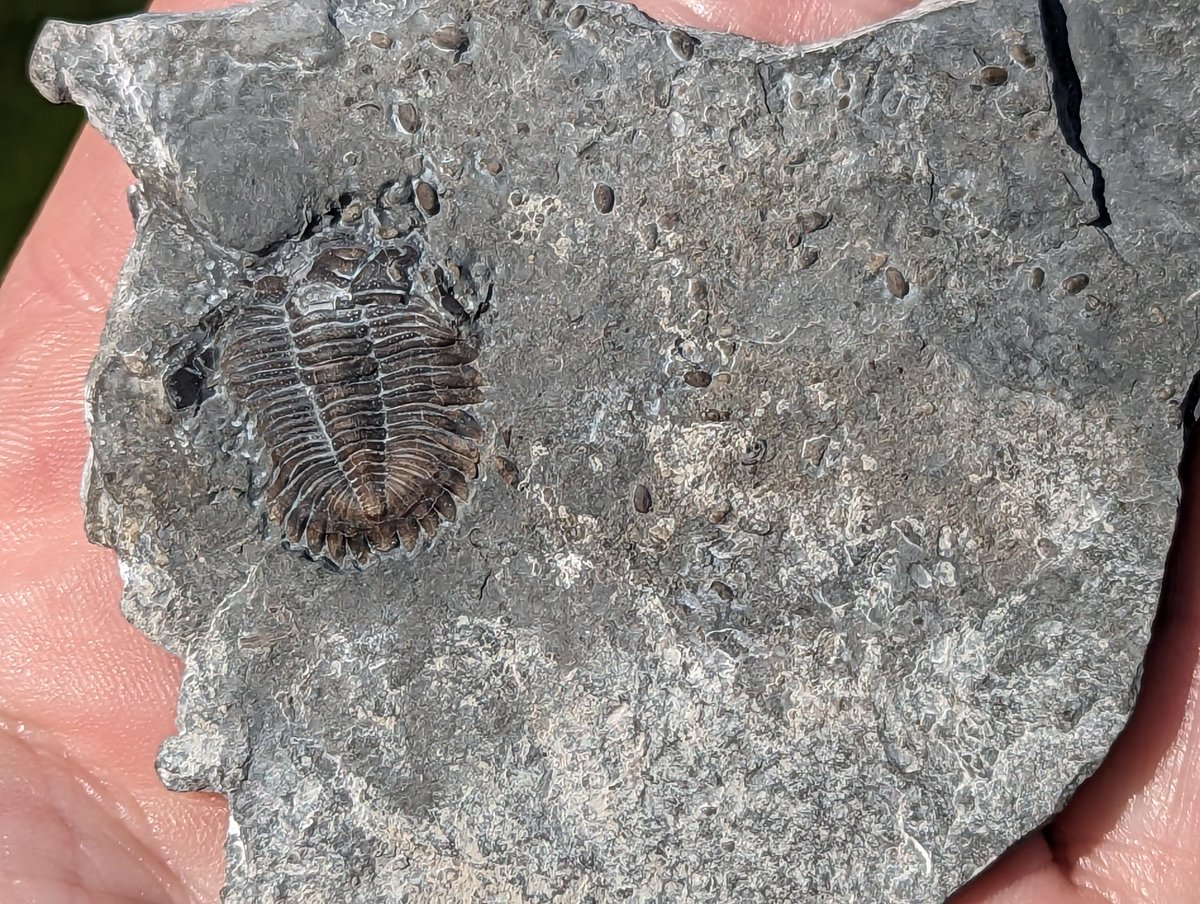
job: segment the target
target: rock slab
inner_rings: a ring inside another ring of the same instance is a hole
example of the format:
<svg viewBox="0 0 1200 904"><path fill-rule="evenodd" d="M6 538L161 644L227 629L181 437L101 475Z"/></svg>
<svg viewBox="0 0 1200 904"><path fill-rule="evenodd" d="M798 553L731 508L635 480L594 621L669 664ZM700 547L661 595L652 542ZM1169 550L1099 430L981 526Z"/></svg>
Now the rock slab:
<svg viewBox="0 0 1200 904"><path fill-rule="evenodd" d="M1188 5L1065 3L1072 66L1042 40L1050 0L955 6L806 53L662 27L623 5L503 0L264 0L229 12L47 27L31 61L33 78L51 100L78 102L134 168L137 232L87 389L93 448L85 488L90 535L120 552L128 618L186 661L177 735L163 745L158 770L170 788L219 790L231 800L227 901L939 900L1052 811L1103 755L1128 713L1173 517L1179 390L1196 362L1197 214L1198 113L1188 97L1200 29ZM263 508L267 455L220 368L227 327L249 275L323 230L366 228L381 242L415 235L469 306L487 398L475 412L486 434L468 505L430 541L359 568L328 569L286 548ZM1075 120L1061 100L1077 87L1083 100Z"/></svg>

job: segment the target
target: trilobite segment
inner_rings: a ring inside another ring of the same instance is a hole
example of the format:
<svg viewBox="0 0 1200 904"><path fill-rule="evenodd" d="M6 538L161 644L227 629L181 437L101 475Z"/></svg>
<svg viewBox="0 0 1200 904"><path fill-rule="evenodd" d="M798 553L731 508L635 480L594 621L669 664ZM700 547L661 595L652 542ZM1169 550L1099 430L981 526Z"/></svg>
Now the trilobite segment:
<svg viewBox="0 0 1200 904"><path fill-rule="evenodd" d="M482 378L474 364L478 351L463 335L464 318L433 289L414 289L413 270L420 253L409 245L370 250L354 243L323 247L299 273L287 278L273 273L256 279L230 323L220 365L232 390L246 408L268 452L271 470L265 488L266 511L290 545L340 565L348 558L360 564L398 547L413 549L423 533L432 538L442 522L456 518L458 502L468 499L470 480L476 476L482 430L468 409L482 400Z"/></svg>

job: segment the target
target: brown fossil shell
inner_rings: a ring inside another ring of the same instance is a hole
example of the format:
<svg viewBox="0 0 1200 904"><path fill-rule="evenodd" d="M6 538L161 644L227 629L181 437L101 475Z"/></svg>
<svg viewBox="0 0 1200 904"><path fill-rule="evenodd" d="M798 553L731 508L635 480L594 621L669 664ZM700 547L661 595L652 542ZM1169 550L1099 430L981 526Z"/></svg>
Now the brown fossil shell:
<svg viewBox="0 0 1200 904"><path fill-rule="evenodd" d="M474 363L479 351L463 332L468 315L442 286L417 274L422 252L410 239L370 247L357 236L331 235L313 237L278 253L264 270L251 274L246 294L222 329L225 339L218 364L233 394L244 407L269 459L270 472L265 481L265 509L288 545L335 564L365 565L378 555L403 547L412 551L422 535L435 536L442 522L453 521L477 471L482 430L469 408L483 399L482 378Z"/></svg>

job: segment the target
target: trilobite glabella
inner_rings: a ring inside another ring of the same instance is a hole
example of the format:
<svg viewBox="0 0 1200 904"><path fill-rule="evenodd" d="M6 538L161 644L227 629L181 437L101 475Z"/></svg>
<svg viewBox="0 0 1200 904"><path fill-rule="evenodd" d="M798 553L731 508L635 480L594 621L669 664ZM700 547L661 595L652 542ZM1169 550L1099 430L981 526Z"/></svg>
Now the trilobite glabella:
<svg viewBox="0 0 1200 904"><path fill-rule="evenodd" d="M467 407L482 401L482 376L473 364L479 351L465 331L469 317L426 262L416 236L389 243L367 243L361 234L334 230L285 247L262 268L249 274L246 289L222 329L221 370L262 442L270 470L265 483L265 509L288 545L341 566L348 559L359 565L400 546L412 550L422 535L435 536L442 521L452 521L477 471L482 430Z"/></svg>

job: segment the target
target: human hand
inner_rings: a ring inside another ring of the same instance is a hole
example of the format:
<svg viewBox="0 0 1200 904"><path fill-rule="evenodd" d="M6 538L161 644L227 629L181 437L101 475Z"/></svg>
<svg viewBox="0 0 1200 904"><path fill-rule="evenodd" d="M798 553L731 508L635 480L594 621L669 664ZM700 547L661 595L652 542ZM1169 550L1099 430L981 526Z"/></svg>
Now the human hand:
<svg viewBox="0 0 1200 904"><path fill-rule="evenodd" d="M117 156L90 128L82 137L0 289L0 536L9 552L0 582L0 885L6 901L115 900L216 901L223 876L224 801L216 795L171 793L162 788L152 765L159 742L172 731L181 665L126 624L118 609L120 582L113 553L86 544L78 488L87 446L81 391L117 274L133 236L123 194L132 177ZM1095 899L1184 901L1194 899L1200 884L1200 767L1197 666L1200 626L1194 610L1200 582L1192 561L1200 532L1195 468L1191 468L1137 711L1107 761L1049 828L1022 841L961 897L962 902ZM911 5L905 0L643 0L642 9L661 20L737 31L781 43L817 40L886 18ZM198 9L227 5L222 0L177 0L153 8Z"/></svg>

